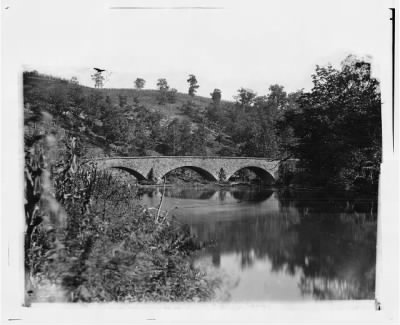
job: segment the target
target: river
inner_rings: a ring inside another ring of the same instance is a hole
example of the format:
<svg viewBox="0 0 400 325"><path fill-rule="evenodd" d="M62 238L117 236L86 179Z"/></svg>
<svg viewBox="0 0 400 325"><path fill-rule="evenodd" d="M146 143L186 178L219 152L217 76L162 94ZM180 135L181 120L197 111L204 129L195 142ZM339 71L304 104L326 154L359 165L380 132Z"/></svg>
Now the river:
<svg viewBox="0 0 400 325"><path fill-rule="evenodd" d="M166 188L162 207L176 223L186 223L197 240L209 244L195 255L193 263L214 277L220 279L216 300L223 301L286 301L348 299L374 299L375 283L377 198L355 197L312 191L287 191L267 189L239 188L227 188L215 189L174 187ZM148 206L159 206L162 189L147 189L141 193L142 203Z"/></svg>

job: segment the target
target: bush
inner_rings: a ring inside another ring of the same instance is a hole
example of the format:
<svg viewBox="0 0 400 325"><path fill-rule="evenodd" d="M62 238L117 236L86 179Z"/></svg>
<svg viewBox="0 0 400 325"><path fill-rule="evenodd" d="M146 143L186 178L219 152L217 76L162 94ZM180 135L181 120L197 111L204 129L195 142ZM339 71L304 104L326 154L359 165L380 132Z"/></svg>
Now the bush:
<svg viewBox="0 0 400 325"><path fill-rule="evenodd" d="M67 144L64 156L51 166L38 155L33 157L43 161L41 172L47 175L46 183L35 189L40 196L26 198L38 204L38 209L28 211L36 211L36 217L31 220L39 220L31 232L31 240L26 247L26 262L29 273L34 280L35 301L52 301L52 299L75 302L112 301L169 301L208 300L213 294L213 283L205 279L204 275L192 266L188 257L196 247L188 229L183 229L168 221L165 213L157 213L153 210L146 209L138 204L136 188L118 180L106 173L99 172L93 163L78 163L77 159L80 149L77 141L73 138ZM55 286L60 297L49 293L49 288ZM26 161L28 167L34 164L31 159Z"/></svg>

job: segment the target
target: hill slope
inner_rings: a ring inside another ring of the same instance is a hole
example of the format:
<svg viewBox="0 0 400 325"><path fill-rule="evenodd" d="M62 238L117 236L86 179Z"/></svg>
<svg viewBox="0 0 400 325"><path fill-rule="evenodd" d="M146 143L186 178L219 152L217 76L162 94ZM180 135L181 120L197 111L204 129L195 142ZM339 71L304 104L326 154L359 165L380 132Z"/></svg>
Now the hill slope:
<svg viewBox="0 0 400 325"><path fill-rule="evenodd" d="M90 157L105 156L142 155L162 155L166 154L181 155L187 154L210 155L216 155L226 145L215 140L219 138L227 138L221 131L217 131L208 123L204 123L207 108L212 104L212 99L198 96L193 97L186 94L176 93L173 103L160 104L158 99L159 91L143 89L96 89L84 86L62 79L40 74L36 72L24 72L24 98L25 118L30 119L44 111L50 113L54 119L54 123L61 132L79 136L84 149L84 154Z"/></svg>
<svg viewBox="0 0 400 325"><path fill-rule="evenodd" d="M119 96L126 96L128 106L135 106L135 97L143 105L147 108L159 112L170 119L177 118L181 118L182 114L180 108L189 101L192 101L196 107L204 108L212 103L211 98L202 97L198 96L192 97L187 94L177 93L175 103L171 103L159 104L157 98L159 90L141 89L143 90L131 89L116 89L104 88L99 91L105 96L109 96L113 103L119 103Z"/></svg>

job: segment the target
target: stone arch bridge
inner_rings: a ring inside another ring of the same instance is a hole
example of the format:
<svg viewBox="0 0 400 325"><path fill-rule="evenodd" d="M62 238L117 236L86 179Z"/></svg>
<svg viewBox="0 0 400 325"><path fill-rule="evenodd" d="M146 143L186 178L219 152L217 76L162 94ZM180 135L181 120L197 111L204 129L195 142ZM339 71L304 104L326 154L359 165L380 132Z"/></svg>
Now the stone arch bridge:
<svg viewBox="0 0 400 325"><path fill-rule="evenodd" d="M278 175L279 160L273 160L266 158L240 157L225 157L203 156L143 156L139 157L115 157L99 158L93 160L101 170L112 168L123 170L133 175L139 180L153 180L158 183L162 183L162 178L168 173L176 169L185 167L193 170L197 172L207 179L213 181L224 180L228 180L238 171L245 168L252 170L255 174L268 183L272 183L277 179Z"/></svg>

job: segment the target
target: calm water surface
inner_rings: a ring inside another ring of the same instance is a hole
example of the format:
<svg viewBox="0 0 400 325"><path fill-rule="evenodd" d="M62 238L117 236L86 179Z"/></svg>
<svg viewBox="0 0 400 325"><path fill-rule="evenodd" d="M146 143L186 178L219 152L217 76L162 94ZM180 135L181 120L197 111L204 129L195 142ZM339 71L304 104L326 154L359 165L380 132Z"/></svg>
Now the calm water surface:
<svg viewBox="0 0 400 325"><path fill-rule="evenodd" d="M199 241L212 244L195 255L194 264L206 269L208 273L222 279L219 299L230 301L289 301L335 299L373 299L375 287L376 221L376 198L347 198L335 195L308 191L286 192L263 189L242 188L213 190L208 189L166 188L162 207L179 222L189 225L191 232ZM143 204L150 206L158 206L161 195L160 189L152 189L142 193Z"/></svg>

